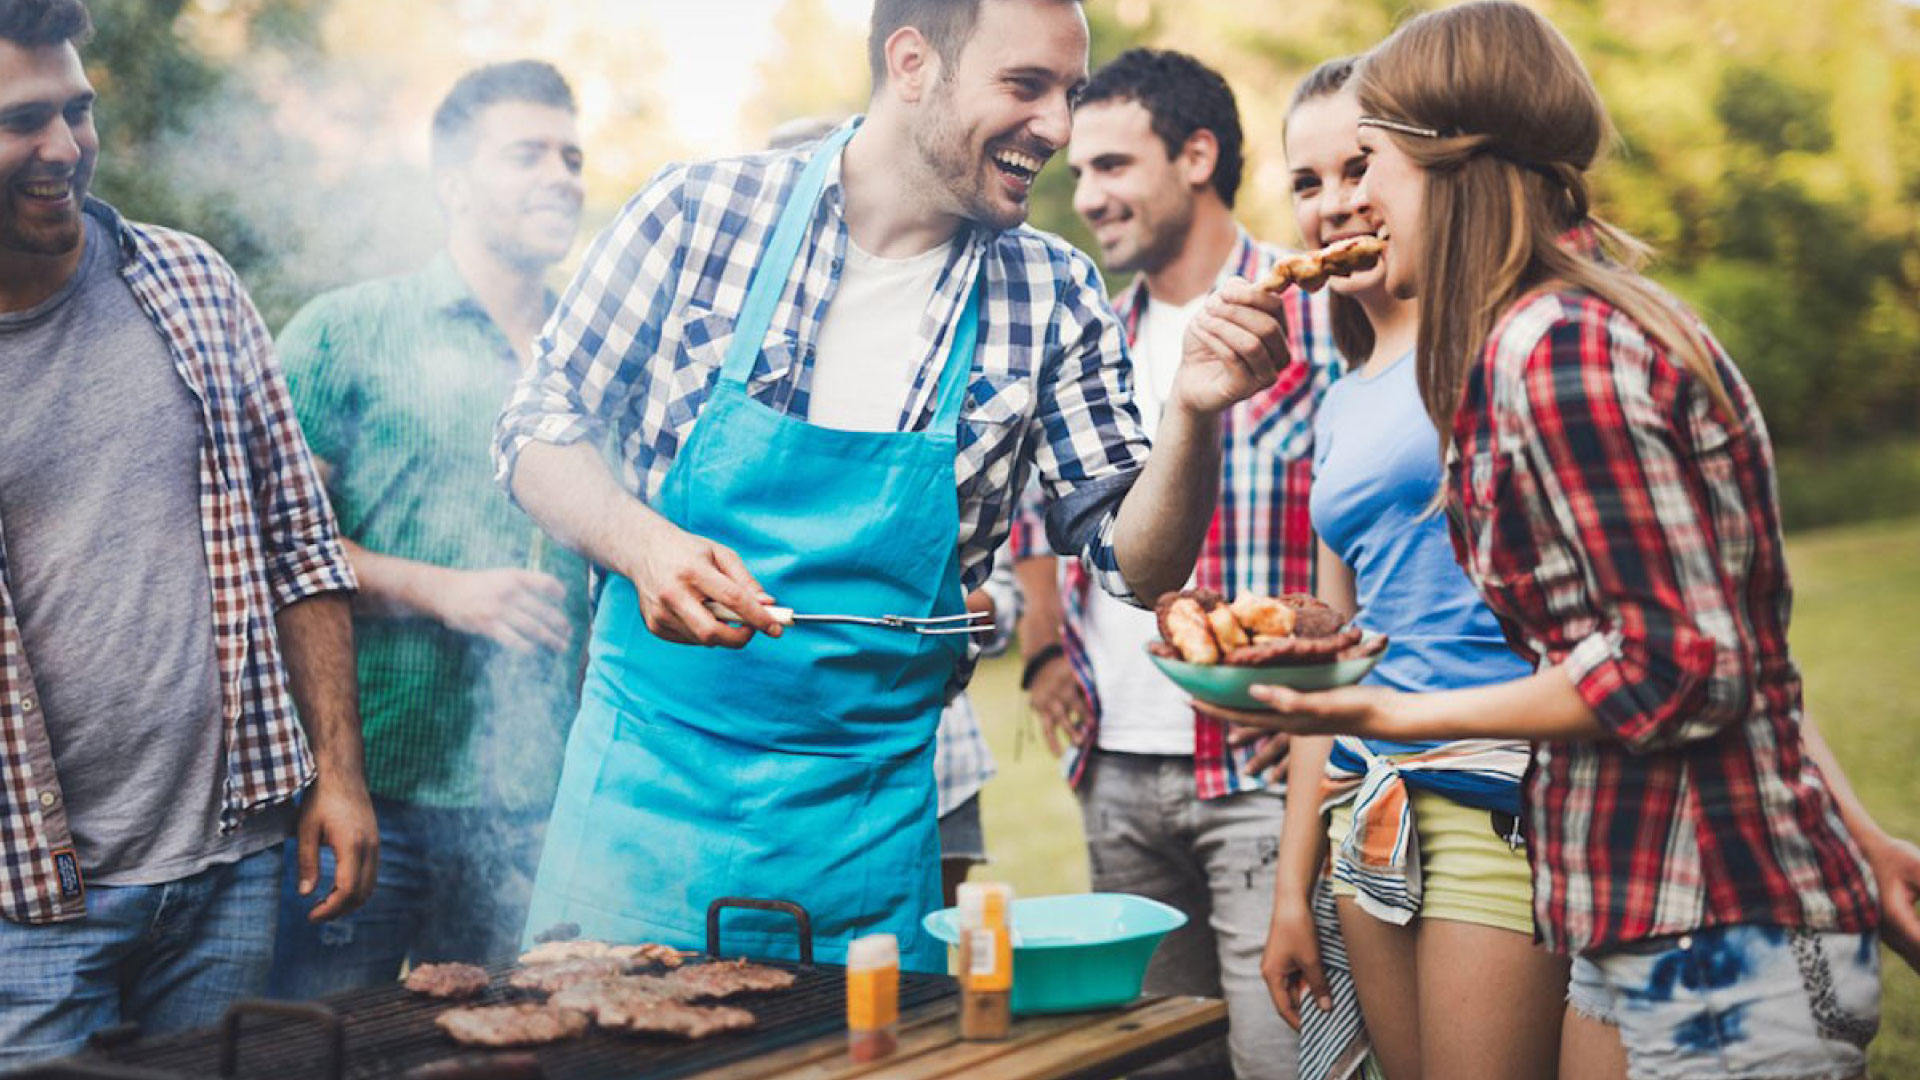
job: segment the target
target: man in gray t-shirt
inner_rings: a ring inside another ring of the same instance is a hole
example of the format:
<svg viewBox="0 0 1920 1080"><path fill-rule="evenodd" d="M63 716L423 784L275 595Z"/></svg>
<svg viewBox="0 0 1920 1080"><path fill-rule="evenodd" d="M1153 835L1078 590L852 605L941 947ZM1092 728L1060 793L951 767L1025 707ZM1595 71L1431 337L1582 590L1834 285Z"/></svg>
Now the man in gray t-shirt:
<svg viewBox="0 0 1920 1080"><path fill-rule="evenodd" d="M282 840L296 831L301 883L312 892L320 847L332 848L338 868L315 917L331 918L357 907L372 887L376 842L362 770L346 597L354 581L258 318L230 269L199 240L131 222L86 195L97 152L90 88L74 44L90 27L80 0L0 1L0 392L8 420L0 426L0 865L0 1068L77 1050L91 1031L129 1020L155 1032L212 1023L234 998L263 991L272 947Z"/></svg>

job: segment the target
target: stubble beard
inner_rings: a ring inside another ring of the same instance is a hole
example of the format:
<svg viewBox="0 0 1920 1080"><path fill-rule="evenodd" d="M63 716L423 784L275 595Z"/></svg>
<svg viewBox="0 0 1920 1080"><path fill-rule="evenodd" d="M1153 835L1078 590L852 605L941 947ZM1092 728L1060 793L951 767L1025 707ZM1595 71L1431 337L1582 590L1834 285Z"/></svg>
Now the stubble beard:
<svg viewBox="0 0 1920 1080"><path fill-rule="evenodd" d="M928 120L914 128L913 140L920 158L931 178L945 197L941 208L995 231L1003 231L1017 227L1026 220L1024 203L1009 211L996 204L986 191L987 186L998 181L998 171L984 162L982 153L976 153L965 131L952 119L957 114L950 91L943 82L927 102Z"/></svg>
<svg viewBox="0 0 1920 1080"><path fill-rule="evenodd" d="M1141 244L1130 252L1122 252L1108 261L1107 269L1114 272L1139 273L1155 273L1169 264L1180 254L1193 225L1192 204L1187 203L1171 214L1142 222L1146 234Z"/></svg>
<svg viewBox="0 0 1920 1080"><path fill-rule="evenodd" d="M71 254L83 242L85 233L83 211L77 206L65 221L24 227L18 216L10 212L0 217L0 249L37 257L57 257Z"/></svg>

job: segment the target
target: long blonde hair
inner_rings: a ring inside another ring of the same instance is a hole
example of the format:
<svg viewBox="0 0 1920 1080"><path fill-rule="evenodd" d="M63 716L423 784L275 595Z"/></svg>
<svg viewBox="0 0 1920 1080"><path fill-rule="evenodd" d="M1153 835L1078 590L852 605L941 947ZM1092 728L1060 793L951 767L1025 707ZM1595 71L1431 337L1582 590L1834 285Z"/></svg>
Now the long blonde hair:
<svg viewBox="0 0 1920 1080"><path fill-rule="evenodd" d="M1446 449L1466 379L1501 316L1528 291L1550 282L1590 291L1620 310L1702 381L1724 419L1735 415L1710 350L1690 316L1636 271L1649 254L1645 245L1591 215L1587 175L1614 134L1593 81L1565 38L1542 16L1507 0L1479 0L1411 19L1364 58L1357 82L1361 108L1426 174L1426 243L1420 271L1418 366L1421 397ZM1569 229L1584 225L1594 228L1607 255L1597 258L1561 242Z"/></svg>

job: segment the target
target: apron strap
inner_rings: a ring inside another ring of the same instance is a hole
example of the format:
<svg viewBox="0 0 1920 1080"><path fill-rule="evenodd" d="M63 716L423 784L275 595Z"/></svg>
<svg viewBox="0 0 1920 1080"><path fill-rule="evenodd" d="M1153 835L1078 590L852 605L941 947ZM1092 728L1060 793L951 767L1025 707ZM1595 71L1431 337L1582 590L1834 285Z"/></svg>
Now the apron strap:
<svg viewBox="0 0 1920 1080"><path fill-rule="evenodd" d="M810 223L829 168L858 128L852 125L828 137L815 151L783 205L771 240L754 273L720 375L720 381L744 387L750 377Z"/></svg>
<svg viewBox="0 0 1920 1080"><path fill-rule="evenodd" d="M952 336L949 351L939 385L935 411L928 430L942 433L955 430L970 382L977 342L986 269L984 256Z"/></svg>

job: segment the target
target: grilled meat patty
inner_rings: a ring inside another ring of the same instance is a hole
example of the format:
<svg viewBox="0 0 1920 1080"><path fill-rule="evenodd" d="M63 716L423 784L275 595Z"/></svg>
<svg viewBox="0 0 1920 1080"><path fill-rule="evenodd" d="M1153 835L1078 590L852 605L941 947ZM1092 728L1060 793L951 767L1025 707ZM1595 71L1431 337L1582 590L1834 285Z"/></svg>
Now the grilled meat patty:
<svg viewBox="0 0 1920 1080"><path fill-rule="evenodd" d="M580 983L554 994L549 1004L586 1013L602 1028L675 1035L691 1039L703 1038L715 1033L752 1027L756 1022L754 1015L739 1008L688 1005L686 999L700 993L670 976L627 976Z"/></svg>
<svg viewBox="0 0 1920 1080"><path fill-rule="evenodd" d="M590 1027L589 1017L583 1013L542 1004L523 1003L511 1005L453 1008L440 1014L435 1019L436 1026L455 1040L466 1045L493 1047L508 1047L544 1044L581 1037Z"/></svg>
<svg viewBox="0 0 1920 1080"><path fill-rule="evenodd" d="M403 984L406 989L432 997L446 999L462 999L477 996L488 988L490 980L486 971L478 966L462 963L426 963L411 969Z"/></svg>
<svg viewBox="0 0 1920 1080"><path fill-rule="evenodd" d="M784 990L789 988L795 983L795 976L788 971L756 964L743 959L734 961L718 961L682 968L661 978L665 981L695 992L691 996L702 998L723 998L743 993Z"/></svg>
<svg viewBox="0 0 1920 1080"><path fill-rule="evenodd" d="M508 978L509 985L515 988L550 994L579 983L628 974L631 965L626 960L609 956L599 956L531 964L513 972Z"/></svg>
<svg viewBox="0 0 1920 1080"><path fill-rule="evenodd" d="M669 968L679 967L688 954L666 945L654 943L619 945L596 941L569 940L540 943L520 956L520 963L528 966L574 960L612 958L626 961L631 966L656 964Z"/></svg>

